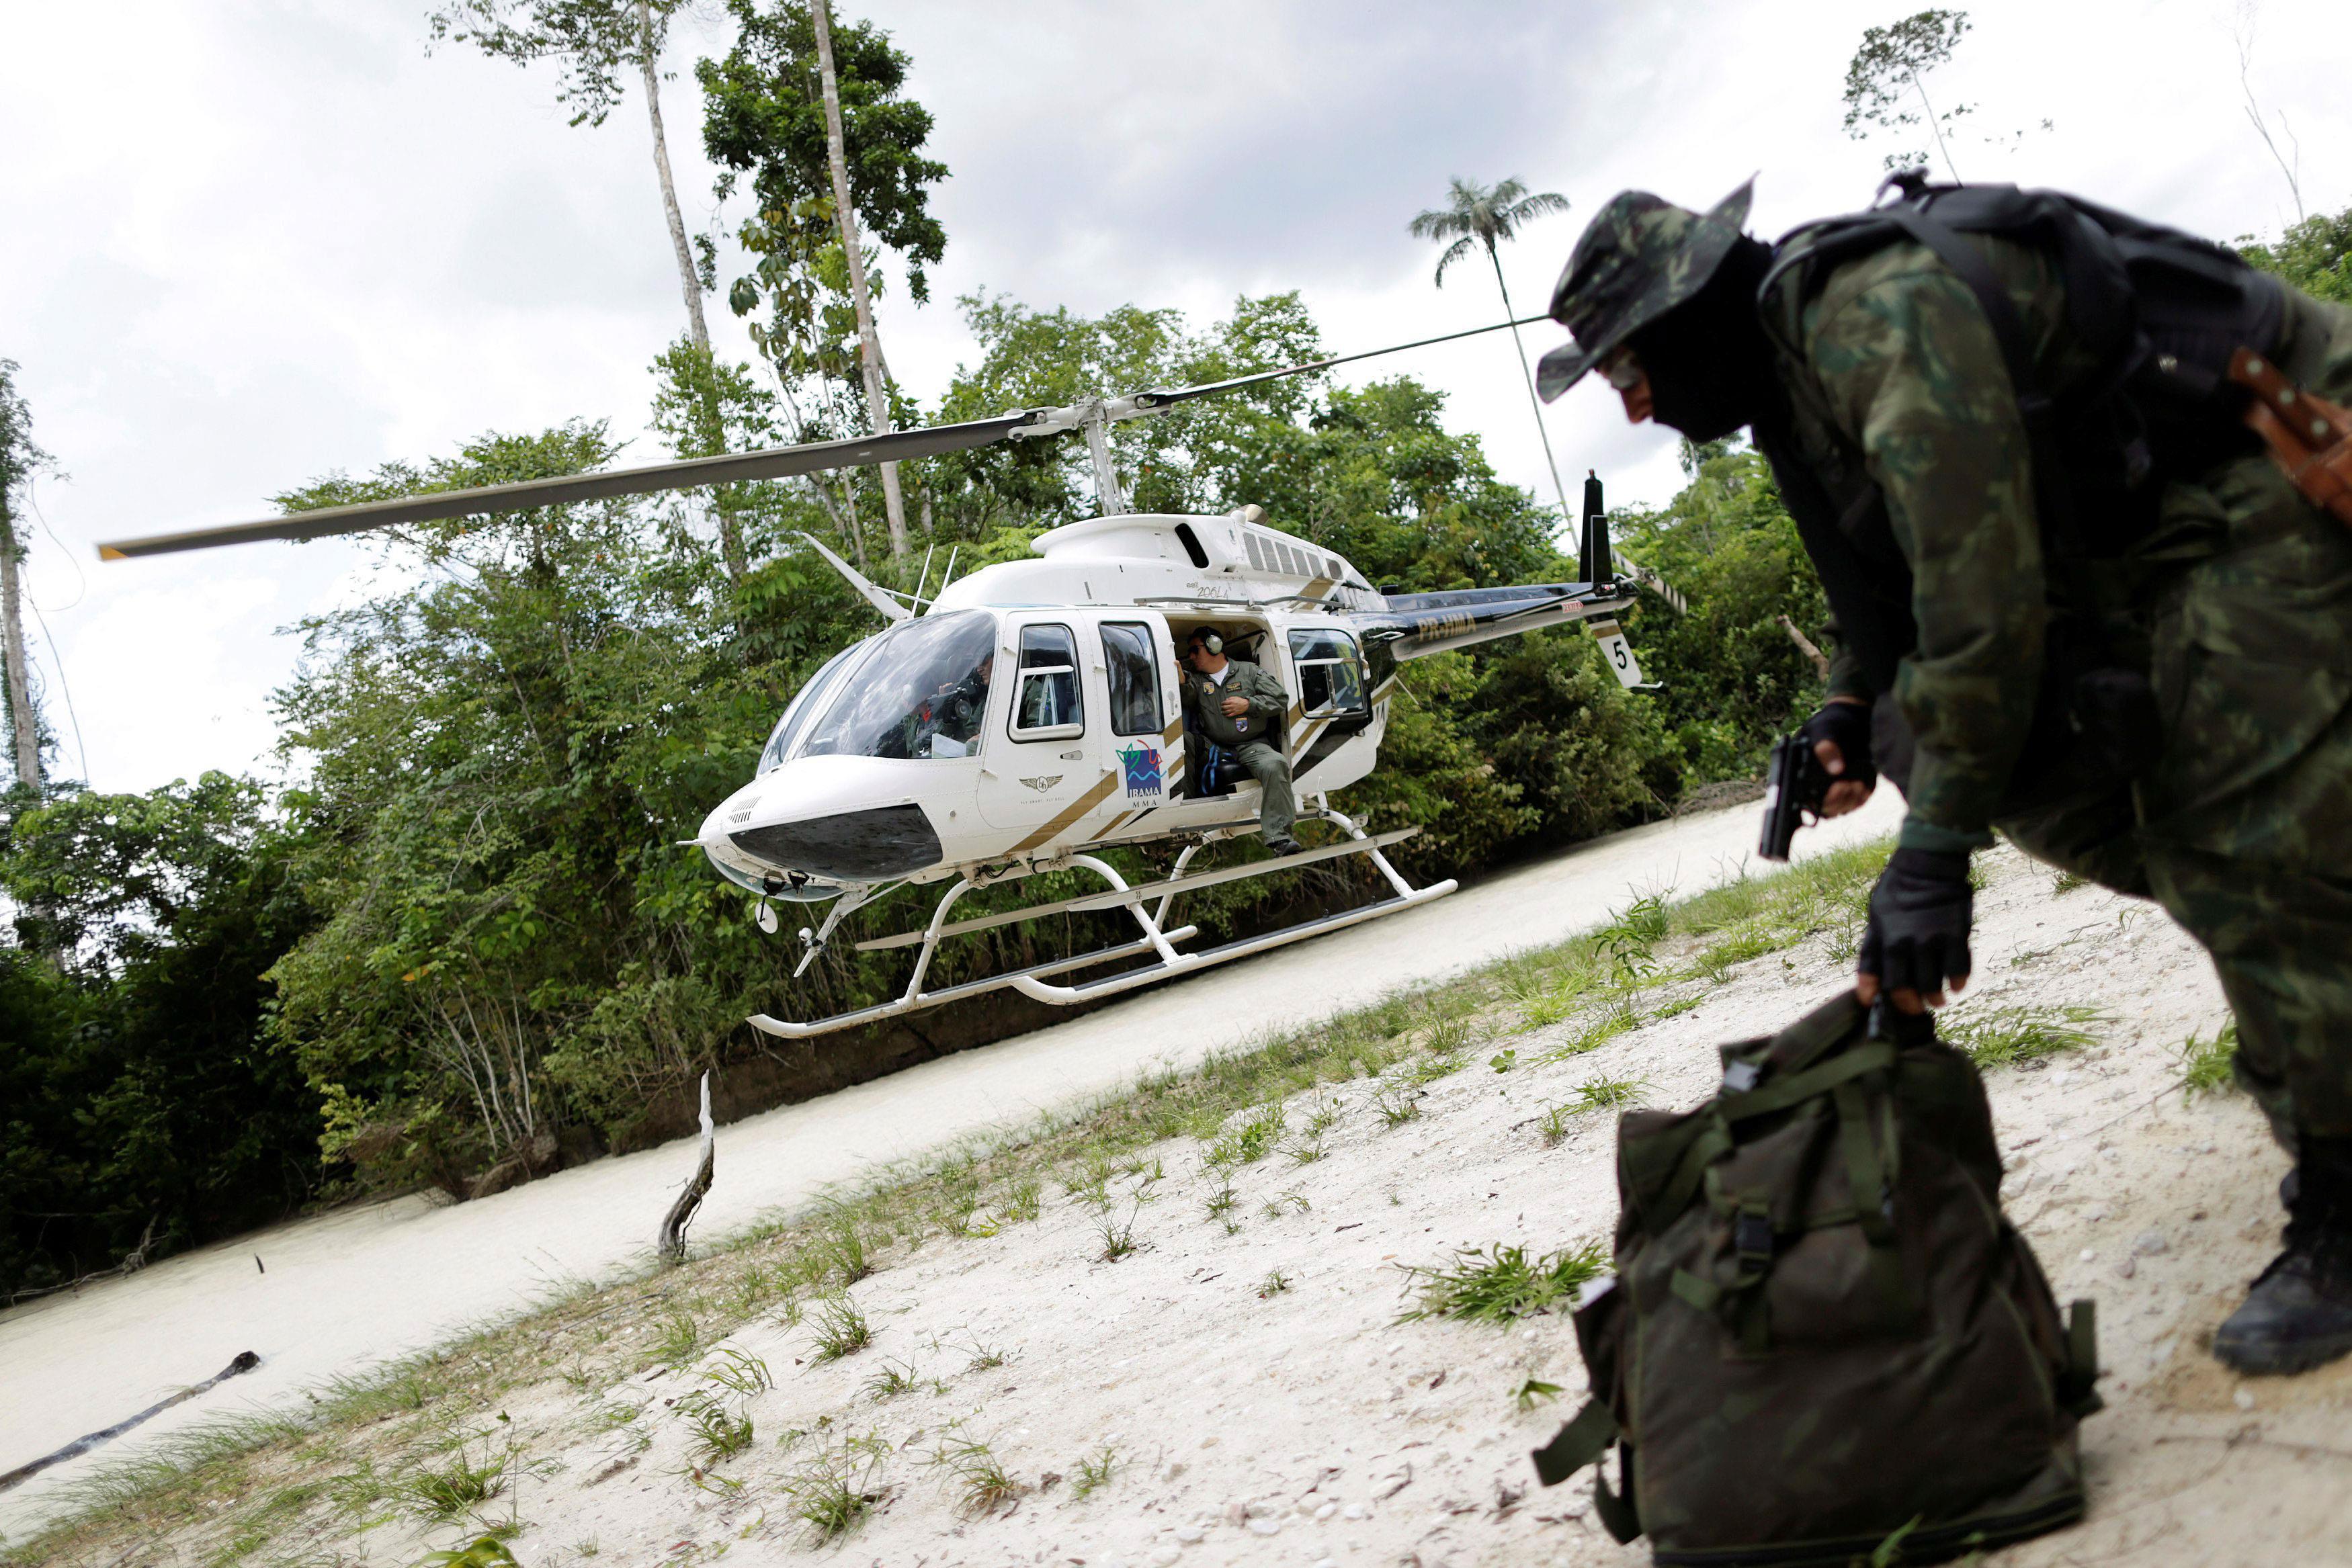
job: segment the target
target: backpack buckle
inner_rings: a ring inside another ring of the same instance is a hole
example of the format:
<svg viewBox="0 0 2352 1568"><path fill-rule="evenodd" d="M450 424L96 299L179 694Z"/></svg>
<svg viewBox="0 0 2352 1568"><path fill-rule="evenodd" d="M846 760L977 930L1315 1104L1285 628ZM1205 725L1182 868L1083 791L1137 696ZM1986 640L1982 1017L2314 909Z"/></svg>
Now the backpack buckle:
<svg viewBox="0 0 2352 1568"><path fill-rule="evenodd" d="M1733 1222L1733 1241L1744 1274L1760 1273L1773 1254L1774 1234L1769 1212L1759 1208L1748 1208L1739 1213Z"/></svg>

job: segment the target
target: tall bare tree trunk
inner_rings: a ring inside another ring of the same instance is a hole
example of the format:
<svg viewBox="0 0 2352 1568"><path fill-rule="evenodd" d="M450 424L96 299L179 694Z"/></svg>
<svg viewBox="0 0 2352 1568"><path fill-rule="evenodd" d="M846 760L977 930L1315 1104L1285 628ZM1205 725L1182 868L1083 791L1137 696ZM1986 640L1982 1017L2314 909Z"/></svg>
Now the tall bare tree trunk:
<svg viewBox="0 0 2352 1568"><path fill-rule="evenodd" d="M37 719L30 693L20 605L21 590L15 528L5 497L0 497L0 637L5 637L5 695L13 729L13 758L17 779L39 796L42 790Z"/></svg>
<svg viewBox="0 0 2352 1568"><path fill-rule="evenodd" d="M1550 476L1561 509L1564 528L1575 521L1576 514L1570 507L1552 451L1529 365L1495 246L1490 241L1486 246L1497 280L1498 289L1506 308L1506 319L1511 321L1514 341L1522 362L1523 376Z"/></svg>
<svg viewBox="0 0 2352 1568"><path fill-rule="evenodd" d="M811 8L819 62L831 178L859 331L860 356L871 428L875 434L887 434L893 428L884 387L879 347L862 251L847 179L844 131L833 48L828 0L814 0ZM909 545L897 463L880 464L885 506L893 558L904 559Z"/></svg>
<svg viewBox="0 0 2352 1568"><path fill-rule="evenodd" d="M637 0L641 68L652 136L653 152L688 321L690 340L709 365L710 347L699 284L676 193L660 104L656 44L650 0ZM713 494L723 560L730 579L740 580L749 567L740 525L726 492ZM701 399L705 440L712 455L727 449L715 382L704 388Z"/></svg>

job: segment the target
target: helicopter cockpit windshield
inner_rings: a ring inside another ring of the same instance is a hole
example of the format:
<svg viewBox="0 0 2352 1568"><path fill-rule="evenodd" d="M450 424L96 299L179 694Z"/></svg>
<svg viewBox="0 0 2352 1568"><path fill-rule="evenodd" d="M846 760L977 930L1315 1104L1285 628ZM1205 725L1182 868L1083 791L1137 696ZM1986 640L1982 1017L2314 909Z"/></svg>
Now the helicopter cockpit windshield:
<svg viewBox="0 0 2352 1568"><path fill-rule="evenodd" d="M905 759L938 759L969 756L977 749L993 674L996 626L991 612L973 610L903 622L865 644L869 651L863 660L835 675L830 691L818 695L824 711L808 725L798 756L845 755ZM780 730L784 757L793 755L793 737Z"/></svg>
<svg viewBox="0 0 2352 1568"><path fill-rule="evenodd" d="M773 729L761 754L757 772L762 775L780 766L792 754L794 745L809 726L810 720L825 708L832 687L847 668L863 660L874 639L870 638L856 643L835 653L800 688Z"/></svg>

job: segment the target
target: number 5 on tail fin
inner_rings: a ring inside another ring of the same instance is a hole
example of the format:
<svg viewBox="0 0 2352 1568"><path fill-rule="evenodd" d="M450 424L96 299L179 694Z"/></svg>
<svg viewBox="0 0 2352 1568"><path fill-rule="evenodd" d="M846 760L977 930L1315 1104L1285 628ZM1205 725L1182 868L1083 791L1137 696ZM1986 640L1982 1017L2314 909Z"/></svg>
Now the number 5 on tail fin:
<svg viewBox="0 0 2352 1568"><path fill-rule="evenodd" d="M1623 686L1629 689L1642 688L1644 685L1640 668L1620 625L1613 620L1590 622L1590 630L1610 669Z"/></svg>

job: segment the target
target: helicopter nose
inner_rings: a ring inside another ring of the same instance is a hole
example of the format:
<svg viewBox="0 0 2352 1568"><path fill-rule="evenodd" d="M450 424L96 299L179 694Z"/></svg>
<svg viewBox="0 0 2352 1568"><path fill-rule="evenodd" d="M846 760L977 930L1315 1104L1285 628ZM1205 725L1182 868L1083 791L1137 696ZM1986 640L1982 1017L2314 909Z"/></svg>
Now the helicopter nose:
<svg viewBox="0 0 2352 1568"><path fill-rule="evenodd" d="M710 814L698 837L715 862L778 873L799 881L813 877L831 883L879 882L930 869L944 858L940 838L921 806L905 800L876 805L875 799L905 788L905 779L871 778L863 759L822 758L797 760L749 784Z"/></svg>
<svg viewBox="0 0 2352 1568"><path fill-rule="evenodd" d="M942 843L919 806L909 803L824 815L740 829L727 835L739 850L779 869L837 881L875 882L913 873L937 864L942 856Z"/></svg>

